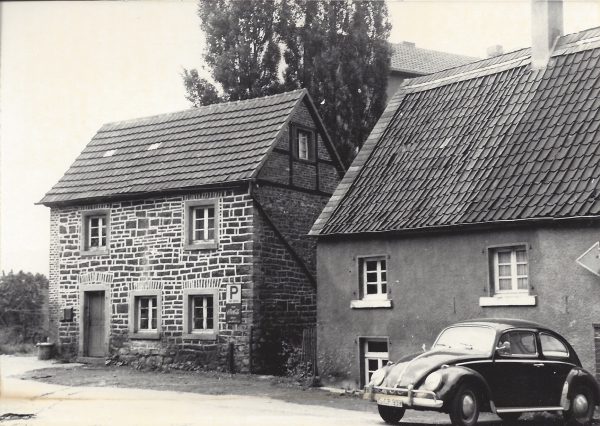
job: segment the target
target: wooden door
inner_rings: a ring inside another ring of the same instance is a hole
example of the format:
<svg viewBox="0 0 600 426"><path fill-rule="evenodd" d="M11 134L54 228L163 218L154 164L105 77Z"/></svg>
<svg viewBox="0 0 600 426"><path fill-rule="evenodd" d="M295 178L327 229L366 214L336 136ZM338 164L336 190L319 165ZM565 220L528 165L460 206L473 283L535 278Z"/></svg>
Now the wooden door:
<svg viewBox="0 0 600 426"><path fill-rule="evenodd" d="M86 335L84 341L86 345L85 351L87 356L92 357L101 357L105 356L105 291L95 291L93 292L86 292L86 307L85 311L86 317Z"/></svg>

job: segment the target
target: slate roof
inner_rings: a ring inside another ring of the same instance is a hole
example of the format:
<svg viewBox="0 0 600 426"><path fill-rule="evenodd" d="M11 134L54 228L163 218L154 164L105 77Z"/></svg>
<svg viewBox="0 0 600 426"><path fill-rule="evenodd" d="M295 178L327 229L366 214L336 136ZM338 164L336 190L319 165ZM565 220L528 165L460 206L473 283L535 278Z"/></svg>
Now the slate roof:
<svg viewBox="0 0 600 426"><path fill-rule="evenodd" d="M390 44L392 53L391 60L391 70L401 72L420 75L435 73L450 68L452 68L480 60L480 58L473 57L437 51L419 48L415 47L413 43L402 43L394 44Z"/></svg>
<svg viewBox="0 0 600 426"><path fill-rule="evenodd" d="M161 191L248 180L254 176L296 107L308 93L303 89L273 96L243 101L213 105L184 111L103 125L59 182L52 188L40 202L47 205L93 198Z"/></svg>
<svg viewBox="0 0 600 426"><path fill-rule="evenodd" d="M365 144L311 231L312 235L418 230L474 224L600 216L600 27L560 38L547 68L531 71L529 48L438 73L405 81L393 98Z"/></svg>

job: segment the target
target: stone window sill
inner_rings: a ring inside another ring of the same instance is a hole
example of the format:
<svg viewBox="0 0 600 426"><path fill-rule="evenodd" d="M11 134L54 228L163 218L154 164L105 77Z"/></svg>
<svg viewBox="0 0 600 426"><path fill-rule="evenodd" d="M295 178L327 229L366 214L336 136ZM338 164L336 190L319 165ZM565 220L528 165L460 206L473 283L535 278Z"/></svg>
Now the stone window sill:
<svg viewBox="0 0 600 426"><path fill-rule="evenodd" d="M491 297L480 297L479 302L479 307L502 306L536 306L537 302L537 296L533 295L498 295Z"/></svg>
<svg viewBox="0 0 600 426"><path fill-rule="evenodd" d="M107 249L103 249L105 250L93 250L81 251L81 256L104 256L109 255L109 250Z"/></svg>
<svg viewBox="0 0 600 426"><path fill-rule="evenodd" d="M160 333L158 332L129 332L129 338L133 339L146 340L159 340L160 338Z"/></svg>
<svg viewBox="0 0 600 426"><path fill-rule="evenodd" d="M197 243L189 244L185 244L184 249L187 250L200 250L217 249L219 244L215 241L209 241L211 242Z"/></svg>
<svg viewBox="0 0 600 426"><path fill-rule="evenodd" d="M201 333L184 333L182 337L183 339L196 340L205 340L203 341L209 340L213 341L218 339L217 338L218 334L215 332L205 332Z"/></svg>
<svg viewBox="0 0 600 426"><path fill-rule="evenodd" d="M392 308L392 300L352 300L350 307L353 309L359 309L380 308Z"/></svg>

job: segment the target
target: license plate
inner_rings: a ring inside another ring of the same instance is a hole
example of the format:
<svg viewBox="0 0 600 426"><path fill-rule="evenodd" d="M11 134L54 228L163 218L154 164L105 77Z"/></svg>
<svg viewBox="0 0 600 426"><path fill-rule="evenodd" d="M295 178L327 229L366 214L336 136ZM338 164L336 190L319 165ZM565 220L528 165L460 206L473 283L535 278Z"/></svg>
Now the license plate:
<svg viewBox="0 0 600 426"><path fill-rule="evenodd" d="M377 400L377 403L380 405L390 406L397 407L403 407L403 403L401 400L397 399L386 398L382 398Z"/></svg>

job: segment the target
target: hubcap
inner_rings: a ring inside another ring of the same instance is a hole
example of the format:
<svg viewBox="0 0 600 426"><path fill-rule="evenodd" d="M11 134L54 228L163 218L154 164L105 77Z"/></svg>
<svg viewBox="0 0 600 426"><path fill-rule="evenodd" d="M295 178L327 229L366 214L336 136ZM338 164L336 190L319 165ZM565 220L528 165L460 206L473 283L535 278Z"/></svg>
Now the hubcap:
<svg viewBox="0 0 600 426"><path fill-rule="evenodd" d="M588 410L588 401L586 397L584 395L578 394L574 399L573 403L574 407L574 411L577 416L584 416L587 414Z"/></svg>
<svg viewBox="0 0 600 426"><path fill-rule="evenodd" d="M473 416L475 409L475 402L474 398L470 395L465 395L462 400L462 412L465 418L467 419Z"/></svg>

